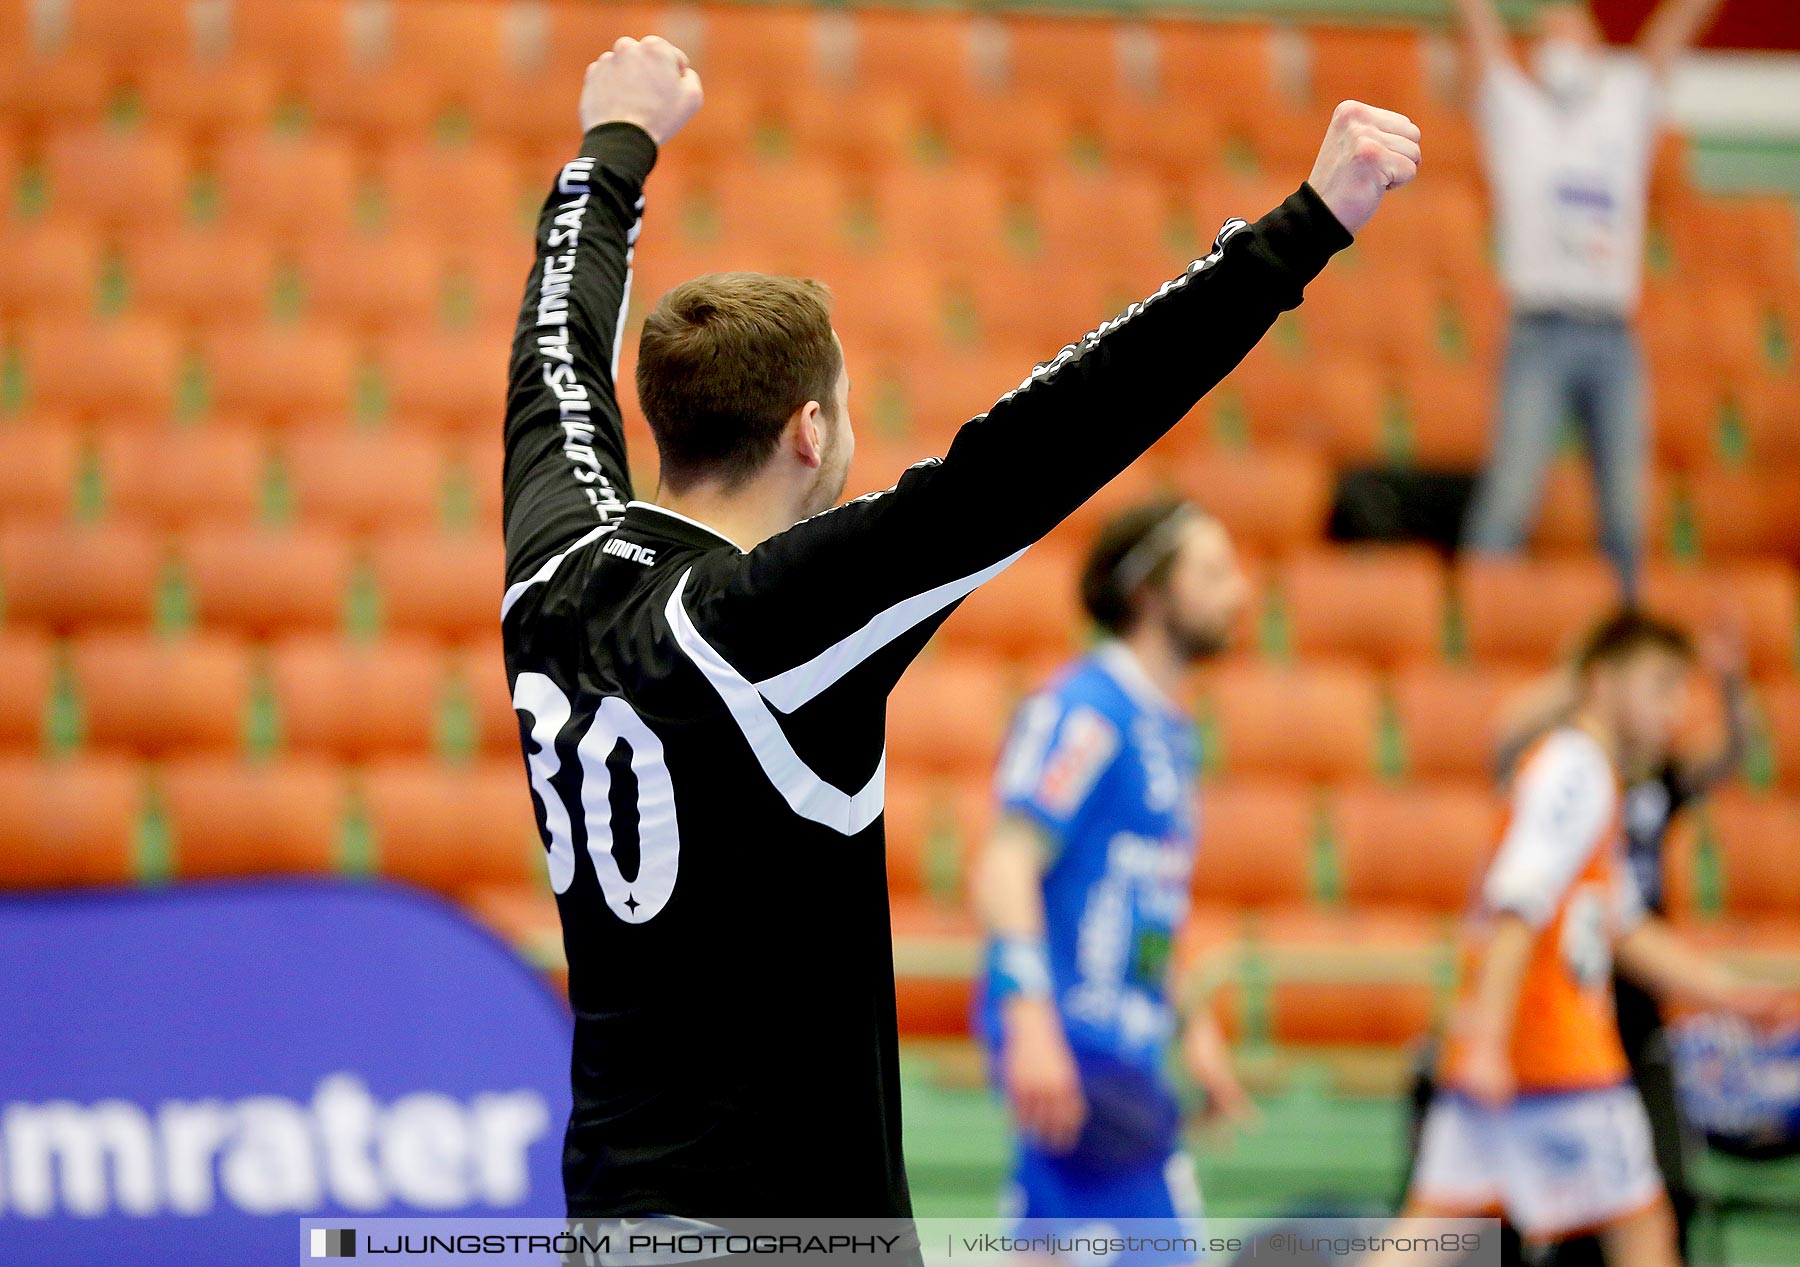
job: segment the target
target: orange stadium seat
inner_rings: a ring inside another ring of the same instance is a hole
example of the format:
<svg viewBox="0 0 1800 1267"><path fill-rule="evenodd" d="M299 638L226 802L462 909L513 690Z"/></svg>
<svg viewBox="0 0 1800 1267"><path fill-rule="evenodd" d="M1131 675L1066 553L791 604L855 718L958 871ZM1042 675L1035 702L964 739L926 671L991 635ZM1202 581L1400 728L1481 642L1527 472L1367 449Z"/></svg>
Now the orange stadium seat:
<svg viewBox="0 0 1800 1267"><path fill-rule="evenodd" d="M246 227L286 240L322 231L349 227L355 221L359 184L358 164L352 148L342 139L317 135L307 136L256 132L232 134L223 140L215 159L222 215L226 223ZM256 9L286 7L258 5Z"/></svg>
<svg viewBox="0 0 1800 1267"><path fill-rule="evenodd" d="M41 626L61 631L92 626L140 626L148 621L161 558L160 544L150 534L122 527L20 526L0 530L0 591L4 596L7 624Z"/></svg>
<svg viewBox="0 0 1800 1267"><path fill-rule="evenodd" d="M1697 470L1715 466L1720 458L1720 421L1727 398L1723 386L1714 376L1687 364L1652 366L1649 405L1657 461L1680 469Z"/></svg>
<svg viewBox="0 0 1800 1267"><path fill-rule="evenodd" d="M448 452L450 480L454 483L462 480L464 490L471 494L475 525L481 528L498 530L502 525L502 478L504 455L502 447L487 436L453 442ZM639 455L634 453L629 460L638 480L643 481L646 473L639 461Z"/></svg>
<svg viewBox="0 0 1800 1267"><path fill-rule="evenodd" d="M1402 667L1392 680L1393 699L1405 748L1407 772L1415 779L1485 779L1493 776L1502 714L1512 699L1533 681L1531 673L1516 669L1481 669L1430 664L1413 664Z"/></svg>
<svg viewBox="0 0 1800 1267"><path fill-rule="evenodd" d="M443 251L408 232L378 235L351 233L314 236L305 243L298 256L308 318L324 323L369 330L430 328L436 325L443 288Z"/></svg>
<svg viewBox="0 0 1800 1267"><path fill-rule="evenodd" d="M334 430L305 432L283 436L280 445L297 512L304 521L334 524L356 532L433 526L442 509L447 459L442 442L417 434Z"/></svg>
<svg viewBox="0 0 1800 1267"><path fill-rule="evenodd" d="M89 414L135 410L166 412L174 405L181 350L175 331L162 323L138 317L107 321L75 319L35 322L26 330L23 342L26 400L35 407Z"/></svg>
<svg viewBox="0 0 1800 1267"><path fill-rule="evenodd" d="M12 523L63 518L72 506L82 449L74 428L55 415L39 415L0 429L0 522Z"/></svg>
<svg viewBox="0 0 1800 1267"><path fill-rule="evenodd" d="M1056 100L1037 97L983 94L961 103L927 97L921 98L921 108L930 125L944 136L954 159L987 167L1018 186L1041 174L1066 169L1074 133L1072 114Z"/></svg>
<svg viewBox="0 0 1800 1267"><path fill-rule="evenodd" d="M345 808L344 777L338 768L326 762L292 759L273 764L249 764L222 758L198 756L173 760L160 771L157 784L171 834L174 874L183 879L321 873L336 869Z"/></svg>
<svg viewBox="0 0 1800 1267"><path fill-rule="evenodd" d="M1148 175L1130 172L1080 173L1053 169L1032 185L1028 199L1035 210L1047 266L1059 269L1076 265L1109 264L1137 270L1145 279L1145 293L1161 279L1178 271L1180 262L1169 241L1170 207L1163 188Z"/></svg>
<svg viewBox="0 0 1800 1267"><path fill-rule="evenodd" d="M546 159L545 176L555 171L556 161L574 157L580 139L574 135L578 125L570 116L571 87L580 80L563 78L535 68L521 67L455 85L459 105L466 112L476 134L491 142L525 147L534 152L556 149L558 159ZM533 162L531 174L538 175L540 164Z"/></svg>
<svg viewBox="0 0 1800 1267"><path fill-rule="evenodd" d="M1411 456L1403 436L1392 426L1390 376L1369 352L1324 353L1309 372L1293 374L1278 382L1269 377L1246 383L1246 394L1253 398L1252 419L1257 435L1270 434L1270 415L1279 409L1281 430L1289 439L1297 436L1323 444L1338 462L1396 465ZM1284 399L1290 387L1298 390L1301 399L1293 404ZM1273 398L1266 406L1261 397Z"/></svg>
<svg viewBox="0 0 1800 1267"><path fill-rule="evenodd" d="M1599 542L1599 520L1596 506L1591 465L1581 460L1558 460L1548 470L1538 508L1537 519L1528 539L1534 548L1549 553L1587 553ZM1639 526L1646 548L1653 552L1667 549L1670 542L1671 494L1669 480L1653 469L1645 472Z"/></svg>
<svg viewBox="0 0 1800 1267"><path fill-rule="evenodd" d="M1496 844L1502 814L1495 795L1485 784L1418 784L1400 788L1353 786L1339 790L1333 800L1333 822L1343 870L1345 898L1354 906L1383 905L1447 912L1460 910L1469 903L1486 859Z"/></svg>
<svg viewBox="0 0 1800 1267"><path fill-rule="evenodd" d="M448 537L428 532L388 533L374 542L371 556L385 628L456 638L487 632L497 623L504 568L502 543L488 534L471 538Z"/></svg>
<svg viewBox="0 0 1800 1267"><path fill-rule="evenodd" d="M1797 662L1797 617L1800 613L1800 593L1793 568L1783 562L1768 561L1757 563L1743 563L1697 570L1668 565L1648 568L1644 582L1644 597L1648 606L1686 624L1690 629L1701 629L1727 617L1741 625L1749 664L1755 672L1793 671Z"/></svg>
<svg viewBox="0 0 1800 1267"><path fill-rule="evenodd" d="M1441 644L1445 587L1444 567L1436 555L1424 548L1389 547L1312 552L1295 557L1281 571L1296 653L1307 658L1348 655L1383 664L1436 657Z"/></svg>
<svg viewBox="0 0 1800 1267"><path fill-rule="evenodd" d="M1707 558L1748 558L1777 552L1792 557L1800 555L1800 519L1794 512L1800 504L1800 470L1777 470L1709 471L1689 477L1686 487L1700 550Z"/></svg>
<svg viewBox="0 0 1800 1267"><path fill-rule="evenodd" d="M1411 115L1429 107L1434 99L1426 72L1424 32L1414 27L1375 27L1321 26L1307 28L1309 75L1312 103L1323 119L1341 100L1354 100Z"/></svg>
<svg viewBox="0 0 1800 1267"><path fill-rule="evenodd" d="M72 644L72 661L83 714L86 740L90 745L152 756L193 750L231 751L241 746L249 698L250 670L248 654L240 643L213 634L171 639L121 634L84 634Z"/></svg>
<svg viewBox="0 0 1800 1267"><path fill-rule="evenodd" d="M595 4L587 0L552 0L546 5L549 22L545 50L547 57L545 73L572 85L578 82L586 66L623 36L639 37L660 32L685 49L697 33L695 12L680 13L663 4L631 2Z"/></svg>
<svg viewBox="0 0 1800 1267"><path fill-rule="evenodd" d="M1200 100L1173 102L1129 96L1073 103L1077 119L1091 129L1111 164L1118 168L1135 167L1173 188L1181 188L1198 173L1215 168L1222 159L1223 135L1213 112ZM1210 234L1217 226L1200 226ZM1210 237L1199 246L1210 245Z"/></svg>
<svg viewBox="0 0 1800 1267"><path fill-rule="evenodd" d="M1784 787L1800 792L1800 679L1786 678L1763 683L1758 690L1768 740L1772 749L1776 776Z"/></svg>
<svg viewBox="0 0 1800 1267"><path fill-rule="evenodd" d="M387 196L386 225L392 232L448 241L480 243L528 237L531 223L526 210L535 211L542 196L541 180L524 181L519 166L500 149L480 143L454 147L419 145L397 147L386 154L379 173Z"/></svg>
<svg viewBox="0 0 1800 1267"><path fill-rule="evenodd" d="M100 237L76 224L40 220L7 228L6 250L0 253L0 320L19 322L55 317L80 318L94 310L102 260Z"/></svg>
<svg viewBox="0 0 1800 1267"><path fill-rule="evenodd" d="M233 54L255 54L285 67L296 67L319 61L340 61L349 56L353 18L351 5L344 0L284 0L279 4L257 3L234 4L231 10L229 32Z"/></svg>
<svg viewBox="0 0 1800 1267"><path fill-rule="evenodd" d="M0 630L0 751L11 753L37 750L44 738L44 729L56 673L52 641L40 632L21 629Z"/></svg>
<svg viewBox="0 0 1800 1267"><path fill-rule="evenodd" d="M261 636L300 630L337 629L344 621L352 570L351 549L341 534L315 527L274 531L247 531L242 528L209 526L189 533L180 542L178 552L199 625Z"/></svg>
<svg viewBox="0 0 1800 1267"><path fill-rule="evenodd" d="M163 527L180 527L203 521L219 524L249 523L260 511L268 458L261 435L240 428L205 427L107 430L99 438L98 455L107 512Z"/></svg>
<svg viewBox="0 0 1800 1267"><path fill-rule="evenodd" d="M280 96L278 79L269 67L255 62L235 60L165 59L145 63L136 83L145 116L154 127L180 129L190 135L200 134L220 138L269 126L275 118ZM149 9L162 7L133 5Z"/></svg>
<svg viewBox="0 0 1800 1267"><path fill-rule="evenodd" d="M520 16L512 6L491 3L486 0L433 0L426 4L401 3L389 6L385 56L389 65L452 77L465 80L486 79L517 67L521 61ZM589 57L597 57L602 50L595 50ZM565 97L572 86L564 85Z"/></svg>
<svg viewBox="0 0 1800 1267"><path fill-rule="evenodd" d="M770 262L774 271L790 270L794 264L810 270L821 257L829 258L834 248L843 245L850 200L847 184L836 169L810 155L779 165L732 163L717 169L705 183L710 188L724 246Z"/></svg>
<svg viewBox="0 0 1800 1267"><path fill-rule="evenodd" d="M177 137L144 129L123 133L113 130L85 129L54 134L46 144L45 155L53 212L59 217L109 225L170 223L183 218L187 207L191 162L186 149Z"/></svg>
<svg viewBox="0 0 1800 1267"><path fill-rule="evenodd" d="M1457 576L1470 650L1478 659L1542 663L1570 652L1586 630L1619 605L1617 583L1610 569L1596 557L1545 562L1468 556L1458 565Z"/></svg>
<svg viewBox="0 0 1800 1267"><path fill-rule="evenodd" d="M208 402L215 411L244 413L267 422L313 412L341 412L349 410L355 388L356 360L351 341L343 331L319 323L296 326L220 321L202 335L201 344L206 372Z"/></svg>
<svg viewBox="0 0 1800 1267"><path fill-rule="evenodd" d="M1075 341L1098 323L1077 273L1055 271L1015 256L999 255L982 264L953 265L949 271L952 313L963 311L960 305L966 301L984 347L1000 340L1033 350L1031 363L1021 368L1021 378L1033 364L1051 359L1062 346Z"/></svg>
<svg viewBox="0 0 1800 1267"><path fill-rule="evenodd" d="M1319 538L1326 522L1331 492L1331 475L1317 456L1306 450L1270 447L1253 452L1213 452L1175 472L1183 489L1224 523L1240 546L1276 555Z"/></svg>
<svg viewBox="0 0 1800 1267"><path fill-rule="evenodd" d="M1790 373L1785 375L1749 376L1735 384L1743 412L1743 424L1751 456L1758 461L1800 465L1800 427L1793 426L1793 420L1800 415L1800 379Z"/></svg>
<svg viewBox="0 0 1800 1267"><path fill-rule="evenodd" d="M1074 106L1117 98L1132 86L1121 24L1109 16L1008 14L1002 19L1006 46L1006 83L1012 91L1063 99Z"/></svg>
<svg viewBox="0 0 1800 1267"><path fill-rule="evenodd" d="M923 777L899 770L889 776L884 804L889 891L897 898L925 898L943 902L954 898L973 855L985 841L991 816L991 780L973 773L959 780Z"/></svg>
<svg viewBox="0 0 1800 1267"><path fill-rule="evenodd" d="M19 48L0 49L0 116L15 126L68 128L98 122L115 93L115 78L103 59L85 50L38 57Z"/></svg>
<svg viewBox="0 0 1800 1267"><path fill-rule="evenodd" d="M1315 356L1325 352L1358 351L1379 358L1385 366L1395 367L1411 363L1423 348L1433 347L1436 331L1436 290L1422 270L1370 262L1357 269L1329 270L1309 287L1299 315L1308 353ZM1369 301L1372 291L1383 295L1381 320L1370 321Z"/></svg>
<svg viewBox="0 0 1800 1267"><path fill-rule="evenodd" d="M452 649L450 659L452 688L466 691L480 751L493 755L510 756L520 752L519 719L511 704L496 623L493 632Z"/></svg>
<svg viewBox="0 0 1800 1267"><path fill-rule="evenodd" d="M128 302L133 310L164 319L197 322L217 320L221 313L234 313L251 323L268 313L277 291L278 261L274 247L257 233L244 229L168 225L148 229L126 236L121 251Z"/></svg>
<svg viewBox="0 0 1800 1267"><path fill-rule="evenodd" d="M1488 277L1487 247L1488 235L1482 198L1477 188L1467 180L1415 186L1420 197L1403 203L1397 199L1383 206L1383 214L1357 234L1356 252L1374 261L1424 262L1435 276L1463 281ZM1436 136L1429 161L1436 177Z"/></svg>
<svg viewBox="0 0 1800 1267"><path fill-rule="evenodd" d="M1790 798L1760 798L1729 790L1716 797L1707 812L1722 867L1725 909L1734 915L1789 921L1800 916L1800 869L1793 865L1792 846L1800 837L1800 802Z"/></svg>
<svg viewBox="0 0 1800 1267"><path fill-rule="evenodd" d="M1316 975L1303 971L1278 974L1268 990L1268 1038L1287 1045L1370 1045L1397 1048L1420 1039L1433 1029L1436 1009L1433 983L1415 976L1390 980L1377 972L1359 980L1356 962L1371 956L1417 968L1429 964L1434 953L1444 956L1446 946L1439 921L1392 909L1332 913L1286 910L1272 913L1261 929L1267 944L1329 969Z"/></svg>
<svg viewBox="0 0 1800 1267"><path fill-rule="evenodd" d="M427 761L401 759L373 764L365 776L363 789L373 833L376 870L383 875L450 894L477 884L539 884L547 888L543 846L536 832L530 794L516 761L489 763L466 769L449 769Z"/></svg>
<svg viewBox="0 0 1800 1267"><path fill-rule="evenodd" d="M1002 347L961 356L940 358L927 367L903 366L904 390L911 433L918 437L917 452L921 457L927 450L941 454L957 430L968 420L991 409L1001 395L1019 386L1044 352L1039 348Z"/></svg>
<svg viewBox="0 0 1800 1267"><path fill-rule="evenodd" d="M1207 785L1201 793L1201 840L1192 881L1194 901L1205 910L1241 910L1301 904L1312 894L1311 861L1315 827L1314 794L1300 785L1286 782L1234 779Z"/></svg>
<svg viewBox="0 0 1800 1267"><path fill-rule="evenodd" d="M356 760L385 755L430 752L437 734L443 702L445 667L442 651L422 640L390 637L371 644L349 644L332 635L298 635L276 643L269 663L283 746L293 751Z"/></svg>
<svg viewBox="0 0 1800 1267"><path fill-rule="evenodd" d="M1151 22L1158 48L1157 77L1161 95L1173 101L1193 100L1215 108L1223 120L1236 124L1270 105L1277 94L1274 45L1267 22L1214 22L1172 17Z"/></svg>
<svg viewBox="0 0 1800 1267"><path fill-rule="evenodd" d="M471 326L486 330L503 328L517 319L527 277L535 266L532 245L527 239L438 248L437 254L444 267L439 313L451 327ZM654 249L661 252L660 241Z"/></svg>
<svg viewBox="0 0 1800 1267"><path fill-rule="evenodd" d="M434 418L446 424L489 431L503 414L511 336L511 322L505 328L437 334L423 331L404 331L387 336L378 345L379 360L384 372L390 407L398 414Z"/></svg>
<svg viewBox="0 0 1800 1267"><path fill-rule="evenodd" d="M833 323L853 364L863 364L871 354L904 362L920 359L933 359L945 343L945 299L942 284L933 270L900 260L852 257L836 262L824 273L833 289Z"/></svg>
<svg viewBox="0 0 1800 1267"><path fill-rule="evenodd" d="M974 81L974 42L971 18L964 12L869 9L856 10L854 66L857 80L864 85L895 89L950 107L968 103Z"/></svg>
<svg viewBox="0 0 1800 1267"><path fill-rule="evenodd" d="M703 22L698 48L689 50L709 92L759 94L776 85L815 83L821 76L823 56L819 11L808 5L784 5L753 8L715 5L702 10Z"/></svg>
<svg viewBox="0 0 1800 1267"><path fill-rule="evenodd" d="M136 764L115 756L52 762L17 757L0 759L0 884L8 888L122 884L131 882L137 870L135 830L142 797L142 778Z"/></svg>
<svg viewBox="0 0 1800 1267"><path fill-rule="evenodd" d="M1420 466L1475 471L1484 464L1491 441L1494 385L1491 375L1481 366L1418 362L1401 371L1402 390L1406 398L1410 428L1409 439L1412 457Z"/></svg>
<svg viewBox="0 0 1800 1267"><path fill-rule="evenodd" d="M1076 593L1082 561L1078 555L1047 541L1034 546L1003 572L971 593L945 625L943 638L952 645L986 648L1017 659L1074 653L1086 628Z"/></svg>
<svg viewBox="0 0 1800 1267"><path fill-rule="evenodd" d="M1346 666L1309 664L1287 667L1232 663L1209 675L1207 694L1217 726L1216 750L1207 759L1232 775L1271 774L1319 780L1352 779L1369 775L1374 769L1379 708L1378 690L1371 676Z"/></svg>
<svg viewBox="0 0 1800 1267"><path fill-rule="evenodd" d="M870 181L891 168L909 166L923 125L917 104L905 94L891 89L864 89L784 83L779 100L771 106L772 116L788 133L794 154L830 163L838 170Z"/></svg>
<svg viewBox="0 0 1800 1267"><path fill-rule="evenodd" d="M1012 706L1003 662L989 656L936 654L921 659L904 674L889 700L887 715L888 755L891 766L931 772L975 776L992 771L1000 750L1002 733Z"/></svg>
<svg viewBox="0 0 1800 1267"><path fill-rule="evenodd" d="M955 163L923 170L897 164L878 175L873 189L884 249L908 256L941 259L945 264L984 267L1005 255L1008 213L1006 196L997 178L989 171Z"/></svg>

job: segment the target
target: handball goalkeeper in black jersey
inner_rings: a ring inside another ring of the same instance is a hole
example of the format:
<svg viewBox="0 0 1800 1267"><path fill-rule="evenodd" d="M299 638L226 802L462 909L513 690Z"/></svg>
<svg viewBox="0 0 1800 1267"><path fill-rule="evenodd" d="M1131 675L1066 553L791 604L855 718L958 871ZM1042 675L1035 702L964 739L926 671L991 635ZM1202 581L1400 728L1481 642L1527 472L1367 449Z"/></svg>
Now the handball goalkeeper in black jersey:
<svg viewBox="0 0 1800 1267"><path fill-rule="evenodd" d="M642 327L636 386L662 460L658 489L632 487L614 382L635 250L642 248L645 178L703 99L698 76L679 49L654 37L620 40L588 68L578 110L583 136L547 196L512 353L505 437L504 659L567 953L575 1035L563 1172L571 1217L908 1216L883 828L885 701L901 673L966 594L1000 571L1149 447L1233 367L1420 161L1419 132L1405 117L1351 102L1335 110L1310 180L1257 222L1226 221L1210 253L1121 314L1050 357L955 437L946 454L897 473L892 489L837 506L852 452L851 385L825 287L814 282L744 273L700 276L661 296Z"/></svg>

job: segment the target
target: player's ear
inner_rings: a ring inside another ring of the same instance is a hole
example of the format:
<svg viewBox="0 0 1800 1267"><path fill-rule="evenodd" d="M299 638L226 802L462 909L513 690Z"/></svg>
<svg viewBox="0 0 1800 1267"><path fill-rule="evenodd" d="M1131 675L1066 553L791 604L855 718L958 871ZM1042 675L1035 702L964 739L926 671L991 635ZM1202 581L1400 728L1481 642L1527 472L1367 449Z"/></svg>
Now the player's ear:
<svg viewBox="0 0 1800 1267"><path fill-rule="evenodd" d="M807 466L815 469L822 465L825 449L821 405L816 401L808 401L791 416L786 431L787 441L795 455Z"/></svg>

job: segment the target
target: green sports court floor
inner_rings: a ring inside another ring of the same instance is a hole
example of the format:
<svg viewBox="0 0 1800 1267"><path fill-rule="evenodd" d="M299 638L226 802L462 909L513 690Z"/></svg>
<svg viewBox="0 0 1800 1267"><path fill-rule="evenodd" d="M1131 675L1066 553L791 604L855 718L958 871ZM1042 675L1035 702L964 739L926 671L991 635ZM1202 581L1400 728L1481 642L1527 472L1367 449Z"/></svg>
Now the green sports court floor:
<svg viewBox="0 0 1800 1267"><path fill-rule="evenodd" d="M1233 1141L1192 1141L1208 1210L1217 1214L1237 1216L1379 1212L1388 1208L1400 1182L1404 1140L1404 1108L1395 1096L1341 1091L1332 1067L1301 1061L1283 1067L1279 1086L1259 1094L1261 1126ZM916 1212L921 1217L981 1216L994 1212L1007 1150L1006 1120L996 1099L980 1085L976 1060L965 1044L915 1043L903 1055L906 1155ZM1703 1237L1695 1267L1722 1263L1737 1267L1800 1266L1800 1160L1756 1165L1712 1158L1702 1170L1709 1191L1789 1204L1795 1211L1784 1216L1739 1214L1724 1219L1723 1244L1715 1250L1712 1236Z"/></svg>

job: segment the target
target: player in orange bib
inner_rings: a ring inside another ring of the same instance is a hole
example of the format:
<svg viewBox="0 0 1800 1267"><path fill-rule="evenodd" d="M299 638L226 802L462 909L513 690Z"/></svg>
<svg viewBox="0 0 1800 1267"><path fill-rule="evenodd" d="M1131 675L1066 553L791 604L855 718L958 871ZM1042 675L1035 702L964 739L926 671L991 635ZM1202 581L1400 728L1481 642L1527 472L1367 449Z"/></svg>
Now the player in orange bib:
<svg viewBox="0 0 1800 1267"><path fill-rule="evenodd" d="M1789 998L1773 988L1742 982L1674 938L1660 920L1648 916L1623 858L1618 767L1619 748L1666 744L1683 711L1692 650L1681 630L1629 611L1606 621L1591 634L1577 661L1581 703L1570 723L1545 735L1524 758L1513 786L1511 812L1467 930L1460 995L1438 1074L1439 1091L1427 1115L1405 1213L1415 1216L1503 1214L1529 1242L1559 1241L1580 1232L1596 1233L1609 1263L1631 1267L1672 1267L1679 1262L1673 1219L1654 1160L1649 1126L1618 1036L1611 993L1612 963L1650 988L1698 1005L1771 1021L1789 1011Z"/></svg>

